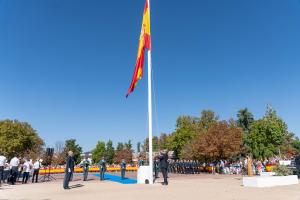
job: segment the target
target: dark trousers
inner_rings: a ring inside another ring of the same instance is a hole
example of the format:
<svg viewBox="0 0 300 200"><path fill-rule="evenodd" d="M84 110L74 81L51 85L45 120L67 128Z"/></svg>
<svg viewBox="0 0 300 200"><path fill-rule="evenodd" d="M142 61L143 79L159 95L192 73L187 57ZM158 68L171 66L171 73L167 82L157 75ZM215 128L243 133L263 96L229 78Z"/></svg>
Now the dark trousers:
<svg viewBox="0 0 300 200"><path fill-rule="evenodd" d="M83 180L86 181L88 176L88 169L84 169L83 172Z"/></svg>
<svg viewBox="0 0 300 200"><path fill-rule="evenodd" d="M34 182L34 178L36 183L38 182L39 169L34 169L32 179L32 184Z"/></svg>
<svg viewBox="0 0 300 200"><path fill-rule="evenodd" d="M69 184L72 174L72 172L65 172L65 175L63 184L63 188L65 189L69 188Z"/></svg>
<svg viewBox="0 0 300 200"><path fill-rule="evenodd" d="M123 169L121 171L121 178L124 179L125 177L125 171L127 170Z"/></svg>
<svg viewBox="0 0 300 200"><path fill-rule="evenodd" d="M29 176L29 172L24 172L23 174L22 183L27 183Z"/></svg>
<svg viewBox="0 0 300 200"><path fill-rule="evenodd" d="M18 174L18 167L14 166L13 166L11 170L11 175L10 179L12 179L10 181L12 185L14 185L16 181Z"/></svg>
<svg viewBox="0 0 300 200"><path fill-rule="evenodd" d="M154 173L155 171L155 178L158 178L158 169L155 169Z"/></svg>
<svg viewBox="0 0 300 200"><path fill-rule="evenodd" d="M0 186L2 181L4 182L4 166L0 166Z"/></svg>
<svg viewBox="0 0 300 200"><path fill-rule="evenodd" d="M168 184L167 177L167 168L161 168L161 170L164 180L164 184Z"/></svg>
<svg viewBox="0 0 300 200"><path fill-rule="evenodd" d="M104 180L104 176L105 172L104 170L100 170L100 180Z"/></svg>

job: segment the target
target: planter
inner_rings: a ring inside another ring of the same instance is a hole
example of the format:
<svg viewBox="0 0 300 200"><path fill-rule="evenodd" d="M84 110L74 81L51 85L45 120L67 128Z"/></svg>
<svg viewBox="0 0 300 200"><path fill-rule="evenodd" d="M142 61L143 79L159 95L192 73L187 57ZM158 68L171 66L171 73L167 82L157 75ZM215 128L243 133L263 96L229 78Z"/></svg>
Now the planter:
<svg viewBox="0 0 300 200"><path fill-rule="evenodd" d="M298 177L295 175L292 175L288 176L263 176L247 177L243 177L243 186L248 187L260 187L258 188L267 187L281 186L290 185L299 184Z"/></svg>

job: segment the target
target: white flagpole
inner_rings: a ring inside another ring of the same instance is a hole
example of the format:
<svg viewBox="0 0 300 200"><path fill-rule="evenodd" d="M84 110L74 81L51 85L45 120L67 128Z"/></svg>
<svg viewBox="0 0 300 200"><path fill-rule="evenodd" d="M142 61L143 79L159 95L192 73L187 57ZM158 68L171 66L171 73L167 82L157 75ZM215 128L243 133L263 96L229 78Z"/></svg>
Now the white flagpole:
<svg viewBox="0 0 300 200"><path fill-rule="evenodd" d="M151 50L148 50L148 118L149 140L149 165L150 169L149 184L153 184L153 160L152 138L152 69L151 54ZM150 16L150 0L147 0L148 2L149 14L149 18Z"/></svg>

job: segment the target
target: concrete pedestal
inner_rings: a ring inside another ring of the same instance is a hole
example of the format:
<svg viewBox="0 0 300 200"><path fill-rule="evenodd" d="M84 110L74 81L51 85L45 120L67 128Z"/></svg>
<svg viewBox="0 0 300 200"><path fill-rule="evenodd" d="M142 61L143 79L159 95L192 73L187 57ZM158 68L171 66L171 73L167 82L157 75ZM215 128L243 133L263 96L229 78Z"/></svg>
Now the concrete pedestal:
<svg viewBox="0 0 300 200"><path fill-rule="evenodd" d="M141 166L138 168L137 175L137 183L140 184L146 184L146 182L151 183L152 180L153 182L153 177L151 175L151 171L149 166Z"/></svg>
<svg viewBox="0 0 300 200"><path fill-rule="evenodd" d="M258 188L265 187L284 186L287 185L299 184L298 178L296 175L293 175L289 176L265 176L247 177L243 177L243 186L248 187L260 187Z"/></svg>

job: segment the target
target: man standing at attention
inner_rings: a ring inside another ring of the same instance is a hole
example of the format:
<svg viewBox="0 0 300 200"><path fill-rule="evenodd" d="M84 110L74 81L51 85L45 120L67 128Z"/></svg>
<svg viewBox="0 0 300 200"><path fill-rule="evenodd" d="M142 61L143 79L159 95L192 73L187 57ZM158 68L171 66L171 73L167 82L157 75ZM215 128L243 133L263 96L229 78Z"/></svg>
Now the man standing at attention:
<svg viewBox="0 0 300 200"><path fill-rule="evenodd" d="M83 169L83 181L87 181L88 174L90 162L88 159L88 157L86 154L85 157L81 162L80 165Z"/></svg>
<svg viewBox="0 0 300 200"><path fill-rule="evenodd" d="M161 172L162 172L164 180L163 185L168 185L167 177L168 161L168 156L166 151L162 151L159 157L160 161Z"/></svg>
<svg viewBox="0 0 300 200"><path fill-rule="evenodd" d="M101 181L104 180L104 176L106 169L106 163L104 157L101 157L103 158L99 161L98 166L99 164L100 178Z"/></svg>
<svg viewBox="0 0 300 200"><path fill-rule="evenodd" d="M123 158L120 165L121 171L121 178L124 179L125 179L126 165L126 163L124 159Z"/></svg>
<svg viewBox="0 0 300 200"><path fill-rule="evenodd" d="M36 159L36 163L35 161L33 165L33 170L32 183L34 183L34 179L35 179L35 183L39 182L38 181L39 170L41 166L41 164L39 160L40 159Z"/></svg>
<svg viewBox="0 0 300 200"><path fill-rule="evenodd" d="M1 182L5 180L3 180L4 176L4 170L6 162L7 162L6 157L0 154L0 185L1 187Z"/></svg>
<svg viewBox="0 0 300 200"><path fill-rule="evenodd" d="M69 183L74 170L75 160L74 162L73 153L74 152L70 151L69 150L68 155L66 162L65 174L63 186L64 189L70 189L69 187Z"/></svg>

